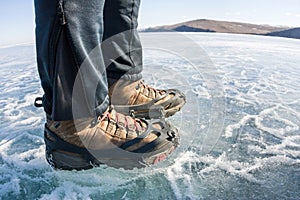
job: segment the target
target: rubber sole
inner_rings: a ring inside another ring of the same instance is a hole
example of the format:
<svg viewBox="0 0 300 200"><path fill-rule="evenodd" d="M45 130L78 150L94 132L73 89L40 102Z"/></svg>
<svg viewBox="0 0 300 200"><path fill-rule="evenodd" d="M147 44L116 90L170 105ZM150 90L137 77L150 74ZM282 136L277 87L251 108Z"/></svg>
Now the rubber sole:
<svg viewBox="0 0 300 200"><path fill-rule="evenodd" d="M79 155L72 155L66 152L56 151L51 153L46 152L46 159L52 168L56 170L87 170L95 167L99 167L101 165L107 165L107 166L119 169L132 170L136 168L138 169L147 167L158 163L166 159L176 148L176 146L174 146L169 149L163 152L150 156L146 157L142 156L135 160L129 159L111 160L107 160L103 162L98 161L96 158L94 162L89 162L78 154Z"/></svg>
<svg viewBox="0 0 300 200"><path fill-rule="evenodd" d="M172 136L168 133L163 136L161 134L161 140L154 144L153 148L144 153L137 153L126 151L118 147L108 150L94 150L89 151L85 148L75 147L70 144L63 141L56 136L51 132L52 136L56 137L55 140L49 138L47 135L51 131L46 129L44 137L46 146L46 160L54 169L59 170L85 170L100 166L101 165L105 165L119 169L120 168L127 170L131 170L135 168L143 168L155 164L162 161L176 149L179 144L179 136L178 132L176 128L169 124L170 129L173 134ZM56 146L56 149L52 148Z"/></svg>

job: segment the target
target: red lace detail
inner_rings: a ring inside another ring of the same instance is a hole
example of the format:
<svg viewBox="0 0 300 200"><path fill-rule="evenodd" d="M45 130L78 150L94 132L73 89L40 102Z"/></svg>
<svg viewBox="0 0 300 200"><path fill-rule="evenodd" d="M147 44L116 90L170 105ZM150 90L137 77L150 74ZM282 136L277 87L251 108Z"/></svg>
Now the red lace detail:
<svg viewBox="0 0 300 200"><path fill-rule="evenodd" d="M144 127L143 128L142 122L138 119L133 118L129 116L126 116L122 114L115 112L115 119L113 118L112 113L115 110L111 109L110 110L103 114L103 115L100 120L101 121L102 121L106 118L108 119L109 123L114 123L118 128L121 127L122 127L119 122L122 122L119 120L122 118L126 119L121 123L124 123L124 128L127 128L127 130L138 131L138 132L142 132ZM132 124L134 126L132 127L128 127ZM132 121L133 123L129 123Z"/></svg>

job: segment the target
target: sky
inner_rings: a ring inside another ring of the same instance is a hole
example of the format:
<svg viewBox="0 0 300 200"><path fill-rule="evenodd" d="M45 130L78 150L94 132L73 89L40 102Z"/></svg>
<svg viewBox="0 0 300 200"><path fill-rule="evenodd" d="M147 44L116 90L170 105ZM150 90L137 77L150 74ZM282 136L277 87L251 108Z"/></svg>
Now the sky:
<svg viewBox="0 0 300 200"><path fill-rule="evenodd" d="M139 28L142 29L152 26L172 24L185 21L197 19L209 19L230 21L245 22L259 24L280 25L294 27L300 27L300 0L142 0L140 11L139 20ZM2 0L0 3L0 25L1 29L0 34L0 46L23 43L34 42L34 11L33 0Z"/></svg>

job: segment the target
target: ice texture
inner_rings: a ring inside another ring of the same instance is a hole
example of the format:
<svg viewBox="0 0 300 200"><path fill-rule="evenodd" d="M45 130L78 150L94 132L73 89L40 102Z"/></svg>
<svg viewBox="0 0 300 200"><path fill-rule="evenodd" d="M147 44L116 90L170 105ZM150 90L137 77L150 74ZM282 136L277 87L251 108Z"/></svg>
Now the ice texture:
<svg viewBox="0 0 300 200"><path fill-rule="evenodd" d="M37 72L34 44L20 45L0 48L0 199L206 199L300 199L300 77L300 40L271 37L209 33L185 33L181 35L190 40L204 52L213 73L220 87L212 88L207 77L207 72L201 60L190 62L175 51L166 51L162 49L144 48L144 78L147 83L159 88L172 87L181 89L187 96L188 101L182 111L169 120L180 129L181 145L168 160L158 165L143 169L130 171L113 169L105 166L85 171L53 171L47 163L44 156L43 127L45 120L44 110L33 107L34 98L43 94ZM153 37L153 46L156 46L156 34L142 33L141 38ZM185 41L174 41L174 47ZM214 95L217 89L223 96Z"/></svg>

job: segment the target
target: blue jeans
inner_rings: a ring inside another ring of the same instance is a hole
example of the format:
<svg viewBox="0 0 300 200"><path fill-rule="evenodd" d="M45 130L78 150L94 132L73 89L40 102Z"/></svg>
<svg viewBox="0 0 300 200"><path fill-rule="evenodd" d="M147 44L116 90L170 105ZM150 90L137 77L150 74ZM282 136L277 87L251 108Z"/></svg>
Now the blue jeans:
<svg viewBox="0 0 300 200"><path fill-rule="evenodd" d="M42 87L44 91L43 102L44 109L48 117L55 121L66 120L74 120L73 105L80 105L81 109L80 116L76 115L76 117L88 117L101 115L107 108L109 104L108 89L116 80L121 79L136 81L142 78L141 74L142 68L142 50L141 45L137 31L137 19L139 10L140 0L35 0L36 26L36 43L38 71L40 76ZM74 98L74 86L77 82L76 93L81 95ZM85 70L82 70L84 65Z"/></svg>

